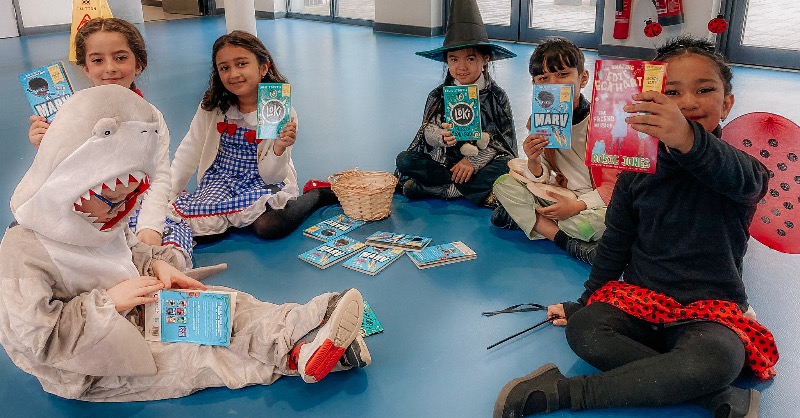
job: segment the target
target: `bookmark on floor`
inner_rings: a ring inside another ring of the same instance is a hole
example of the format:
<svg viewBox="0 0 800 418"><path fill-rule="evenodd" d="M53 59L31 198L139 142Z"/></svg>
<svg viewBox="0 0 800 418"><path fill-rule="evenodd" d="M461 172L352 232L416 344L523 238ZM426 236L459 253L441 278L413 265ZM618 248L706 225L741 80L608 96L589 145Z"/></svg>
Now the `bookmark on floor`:
<svg viewBox="0 0 800 418"><path fill-rule="evenodd" d="M499 314L525 312L547 310L546 306L536 303L526 303L522 304L513 305L504 309L496 311L483 312L482 315L489 317ZM557 318L555 317L548 317L548 318L526 329L501 340L487 347L488 350L516 337L534 329Z"/></svg>

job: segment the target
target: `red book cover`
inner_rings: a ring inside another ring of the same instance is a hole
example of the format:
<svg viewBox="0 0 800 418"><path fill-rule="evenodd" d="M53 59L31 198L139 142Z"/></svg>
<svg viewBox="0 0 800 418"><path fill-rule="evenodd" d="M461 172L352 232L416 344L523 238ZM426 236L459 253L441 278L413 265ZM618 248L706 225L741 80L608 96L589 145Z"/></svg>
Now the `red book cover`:
<svg viewBox="0 0 800 418"><path fill-rule="evenodd" d="M658 91L663 93L666 74L666 63L634 60L597 60L595 65L594 82L585 164L591 167L608 167L631 171L651 173L655 172L659 139L634 130L624 121L630 115L622 109L627 104L633 103L631 96L636 93L646 91Z"/></svg>

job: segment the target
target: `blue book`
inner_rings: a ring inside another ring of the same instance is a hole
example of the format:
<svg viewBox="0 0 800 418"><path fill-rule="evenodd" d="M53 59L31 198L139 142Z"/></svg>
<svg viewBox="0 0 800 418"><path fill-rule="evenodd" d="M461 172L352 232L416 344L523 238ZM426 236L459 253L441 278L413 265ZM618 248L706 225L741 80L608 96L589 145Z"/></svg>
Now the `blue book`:
<svg viewBox="0 0 800 418"><path fill-rule="evenodd" d="M374 334L379 333L384 331L382 325L375 314L370 305L368 301L364 300L364 312L361 331L362 337L367 337Z"/></svg>
<svg viewBox="0 0 800 418"><path fill-rule="evenodd" d="M431 242L431 238L419 236L381 231L377 231L366 238L366 244L381 248L396 248L411 251L419 251L426 247Z"/></svg>
<svg viewBox="0 0 800 418"><path fill-rule="evenodd" d="M443 91L445 108L444 114L445 118L445 122L453 125L451 132L457 141L481 140L481 118L479 96L477 85L464 85L462 86L445 86Z"/></svg>
<svg viewBox="0 0 800 418"><path fill-rule="evenodd" d="M419 252L407 252L408 256L417 267L422 269L474 259L478 256L473 250L463 243L459 241L428 247Z"/></svg>
<svg viewBox="0 0 800 418"><path fill-rule="evenodd" d="M287 83L263 83L259 84L258 97L256 137L260 139L277 139L281 130L290 119L291 111L291 85Z"/></svg>
<svg viewBox="0 0 800 418"><path fill-rule="evenodd" d="M21 74L19 76L19 80L25 92L27 98L35 114L46 118L48 123L52 121L57 111L73 93L73 89L70 82L62 61L49 64Z"/></svg>
<svg viewBox="0 0 800 418"><path fill-rule="evenodd" d="M372 246L368 246L343 263L344 267L370 275L375 275L400 257L404 251L401 249L395 248L383 249Z"/></svg>
<svg viewBox="0 0 800 418"><path fill-rule="evenodd" d="M334 238L344 235L352 231L366 223L365 221L351 218L343 214L341 214L322 221L305 229L303 233L306 236L323 241L327 241Z"/></svg>
<svg viewBox="0 0 800 418"><path fill-rule="evenodd" d="M322 269L324 269L342 260L353 253L363 248L364 244L344 235L331 240L297 256L302 260Z"/></svg>
<svg viewBox="0 0 800 418"><path fill-rule="evenodd" d="M230 345L232 329L232 321L236 300L236 292L189 290L163 290L155 293L158 301L145 306L145 338L150 341L169 342L186 342L204 345L223 346Z"/></svg>
<svg viewBox="0 0 800 418"><path fill-rule="evenodd" d="M548 137L550 141L546 148L571 148L571 133L573 114L573 84L533 84L533 90L532 111L530 133L543 135Z"/></svg>

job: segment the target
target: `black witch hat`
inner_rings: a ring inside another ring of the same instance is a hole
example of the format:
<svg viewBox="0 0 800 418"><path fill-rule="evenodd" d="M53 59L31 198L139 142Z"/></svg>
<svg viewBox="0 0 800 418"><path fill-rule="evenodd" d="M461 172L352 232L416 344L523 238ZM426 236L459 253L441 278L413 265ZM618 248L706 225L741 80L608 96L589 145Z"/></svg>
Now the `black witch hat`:
<svg viewBox="0 0 800 418"><path fill-rule="evenodd" d="M482 46L490 48L492 61L515 57L514 53L505 48L490 42L477 5L476 0L451 0L450 14L442 47L428 51L416 52L417 55L444 63L446 52L465 48Z"/></svg>

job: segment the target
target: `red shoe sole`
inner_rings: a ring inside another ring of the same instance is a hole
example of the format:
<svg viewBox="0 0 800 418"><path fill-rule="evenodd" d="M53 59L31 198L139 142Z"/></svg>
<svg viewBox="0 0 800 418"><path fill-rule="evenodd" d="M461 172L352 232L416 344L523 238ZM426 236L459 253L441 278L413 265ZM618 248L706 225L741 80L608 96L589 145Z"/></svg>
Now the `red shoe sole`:
<svg viewBox="0 0 800 418"><path fill-rule="evenodd" d="M324 378L333 368L342 356L346 348L347 347L336 347L330 339L326 339L318 349L314 353L308 361L305 368L305 374L314 378L318 382Z"/></svg>

